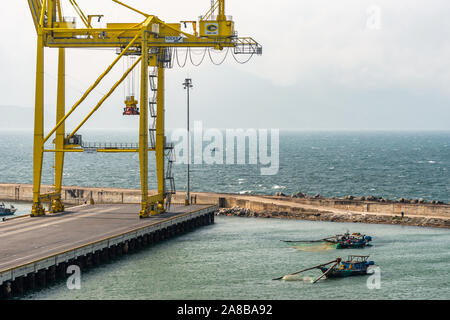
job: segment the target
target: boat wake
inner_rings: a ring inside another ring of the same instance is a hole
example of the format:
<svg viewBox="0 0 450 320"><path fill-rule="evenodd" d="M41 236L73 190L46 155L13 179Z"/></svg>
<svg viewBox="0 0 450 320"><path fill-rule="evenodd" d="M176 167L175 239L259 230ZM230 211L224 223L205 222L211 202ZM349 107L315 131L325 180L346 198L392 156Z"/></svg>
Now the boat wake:
<svg viewBox="0 0 450 320"><path fill-rule="evenodd" d="M309 283L313 282L314 277L309 276L293 275L285 275L282 279L282 280L287 281L299 281Z"/></svg>
<svg viewBox="0 0 450 320"><path fill-rule="evenodd" d="M313 244L298 244L291 247L293 248L300 251L315 252L323 252L332 250L336 250L336 245L331 243L325 242L319 242L321 243Z"/></svg>

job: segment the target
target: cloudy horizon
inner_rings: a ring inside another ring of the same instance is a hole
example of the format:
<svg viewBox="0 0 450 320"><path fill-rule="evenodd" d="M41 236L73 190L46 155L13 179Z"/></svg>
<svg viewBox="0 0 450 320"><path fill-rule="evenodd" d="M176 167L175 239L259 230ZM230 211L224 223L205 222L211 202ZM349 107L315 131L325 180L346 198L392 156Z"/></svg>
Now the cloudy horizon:
<svg viewBox="0 0 450 320"><path fill-rule="evenodd" d="M200 67L192 67L189 61L185 68L178 67L175 61L173 69L167 71L166 88L166 128L180 128L185 125L186 97L181 84L186 76L193 79L194 87L191 97L191 120L203 121L208 128L269 128L311 130L450 130L450 59L450 23L447 18L450 11L449 1L439 0L426 1L410 0L389 1L343 0L338 3L330 0L302 1L249 1L227 0L226 5L227 14L232 15L240 36L251 36L263 45L263 55L255 57L245 65L237 64L230 55L222 66L214 66L208 56ZM32 107L34 103L36 33L26 1L7 3L1 20L8 31L14 26L14 32L6 32L1 45L0 56L2 99L0 107L6 111L0 119L1 129L19 127L29 129L33 127ZM67 110L115 58L115 50L94 50L68 49L67 54ZM205 0L187 3L179 0L165 1L128 0L128 4L155 15L167 22L195 19L208 9L209 1ZM121 86L88 123L86 128L137 128L138 119L122 117L124 91ZM142 21L140 16L107 0L90 1L78 0L79 5L89 14L105 14L104 23L110 21ZM46 49L45 96L47 123L52 124L56 99L56 49ZM120 63L68 121L68 130L78 123L120 76L124 66ZM69 10L64 11L65 16L75 15ZM218 62L222 53L212 57Z"/></svg>

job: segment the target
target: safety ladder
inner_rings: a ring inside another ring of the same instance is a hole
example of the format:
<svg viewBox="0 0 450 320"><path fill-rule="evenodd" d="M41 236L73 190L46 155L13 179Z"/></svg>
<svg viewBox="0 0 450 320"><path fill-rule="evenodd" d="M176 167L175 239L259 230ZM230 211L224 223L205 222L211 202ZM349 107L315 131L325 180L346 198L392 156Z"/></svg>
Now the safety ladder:
<svg viewBox="0 0 450 320"><path fill-rule="evenodd" d="M172 196L176 194L175 182L172 169L173 165L173 164L176 160L175 157L174 148L174 144L172 143L166 143L165 146L165 154L166 164L165 166L166 168L164 186L166 201L167 206L170 207Z"/></svg>
<svg viewBox="0 0 450 320"><path fill-rule="evenodd" d="M152 68L149 75L150 93L149 97L149 101L150 121L151 121L149 130L150 144L151 149L156 149L156 128L157 110L156 112L157 106L157 68Z"/></svg>

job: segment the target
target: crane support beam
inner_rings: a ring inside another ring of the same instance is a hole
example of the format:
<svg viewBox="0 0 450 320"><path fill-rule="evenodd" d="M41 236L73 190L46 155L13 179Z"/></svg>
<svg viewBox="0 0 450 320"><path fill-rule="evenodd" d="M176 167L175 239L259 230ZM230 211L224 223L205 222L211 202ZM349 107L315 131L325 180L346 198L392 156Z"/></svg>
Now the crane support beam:
<svg viewBox="0 0 450 320"><path fill-rule="evenodd" d="M73 7L86 27L87 28L92 28L90 24L89 23L88 19L83 12L76 2L75 0L69 0L70 3Z"/></svg>
<svg viewBox="0 0 450 320"><path fill-rule="evenodd" d="M47 4L47 0L44 0L43 5L41 9L39 24L39 27L42 28L44 27L44 17L46 9Z"/></svg>
<svg viewBox="0 0 450 320"><path fill-rule="evenodd" d="M148 96L148 68L149 54L147 48L147 43L146 39L148 32L145 28L147 28L149 24L144 22L144 28L142 36L142 52L141 75L140 109L139 132L139 157L140 165L141 187L141 203L140 218L147 218L150 214L150 208L148 200L148 152L145 151L148 149L148 107L149 103Z"/></svg>
<svg viewBox="0 0 450 320"><path fill-rule="evenodd" d="M45 214L45 211L39 199L41 182L43 157L43 152L42 152L44 144L43 138L44 122L44 42L42 33L39 31L37 38L37 49L36 72L35 104L34 131L33 156L33 204L31 214L33 216L40 216Z"/></svg>
<svg viewBox="0 0 450 320"><path fill-rule="evenodd" d="M164 208L165 187L165 183L164 174L165 176L164 157L165 140L164 129L164 117L165 109L164 111L165 97L165 70L162 66L158 66L157 83L157 97L156 138L156 145L155 143L156 155L157 181L158 185L158 197L157 199L159 212L163 212Z"/></svg>
<svg viewBox="0 0 450 320"><path fill-rule="evenodd" d="M37 32L40 26L40 21L42 6L42 1L40 0L28 0L28 2L33 20L35 27L35 28Z"/></svg>
<svg viewBox="0 0 450 320"><path fill-rule="evenodd" d="M56 124L64 117L65 111L65 51L64 47L59 49L58 64L58 74L57 97L57 105ZM55 152L55 194L61 194L62 188L63 173L64 161L64 152ZM64 149L65 123L63 123L56 131L55 148L58 149ZM52 206L52 211L55 213L64 211L64 206L61 198L53 199Z"/></svg>

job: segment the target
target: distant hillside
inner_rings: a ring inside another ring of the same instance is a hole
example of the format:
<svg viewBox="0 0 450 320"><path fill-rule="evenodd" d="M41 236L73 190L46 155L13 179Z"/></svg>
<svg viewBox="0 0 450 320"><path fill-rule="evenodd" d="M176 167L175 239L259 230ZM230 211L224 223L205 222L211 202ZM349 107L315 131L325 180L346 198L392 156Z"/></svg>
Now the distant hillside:
<svg viewBox="0 0 450 320"><path fill-rule="evenodd" d="M109 109L106 107L95 114L86 124L84 128L95 129L102 128L118 130L116 128L129 129L137 129L139 126L139 117L123 117L121 106L111 112L111 108ZM7 106L0 106L0 130L33 130L34 126L34 109L29 107ZM45 111L44 120L46 130L52 129L55 125L55 120L56 116L54 107ZM68 119L68 127L72 128L80 122L87 114L87 109L78 111Z"/></svg>
<svg viewBox="0 0 450 320"><path fill-rule="evenodd" d="M13 130L21 129L25 129L32 130L34 126L34 110L31 108L22 107L14 106L0 106L0 130L4 130L15 129ZM50 126L53 120L54 123L55 115L50 112L45 112L45 122L46 126Z"/></svg>

